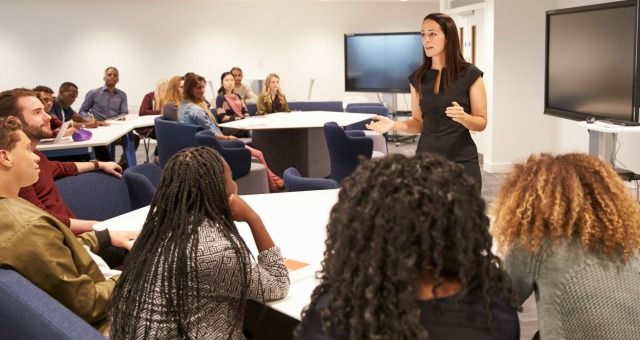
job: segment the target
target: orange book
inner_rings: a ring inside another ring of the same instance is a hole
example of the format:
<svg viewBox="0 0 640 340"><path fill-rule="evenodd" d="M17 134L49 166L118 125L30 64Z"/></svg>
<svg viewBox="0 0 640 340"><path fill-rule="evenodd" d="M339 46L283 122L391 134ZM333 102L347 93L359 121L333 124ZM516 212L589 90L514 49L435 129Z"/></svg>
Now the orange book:
<svg viewBox="0 0 640 340"><path fill-rule="evenodd" d="M310 264L306 263L290 259L286 259L285 258L284 263L290 273L296 270L300 269L309 265Z"/></svg>

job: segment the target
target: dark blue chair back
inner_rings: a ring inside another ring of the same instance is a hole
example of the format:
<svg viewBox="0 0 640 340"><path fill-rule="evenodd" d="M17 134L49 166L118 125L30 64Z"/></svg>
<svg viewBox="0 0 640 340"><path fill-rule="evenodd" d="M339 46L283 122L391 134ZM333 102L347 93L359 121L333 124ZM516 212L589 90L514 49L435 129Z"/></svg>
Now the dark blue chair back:
<svg viewBox="0 0 640 340"><path fill-rule="evenodd" d="M351 103L347 104L345 108L345 112L359 112L355 109L358 107L371 107L375 106L380 107L385 107L384 104L380 103L372 102L367 102L365 103Z"/></svg>
<svg viewBox="0 0 640 340"><path fill-rule="evenodd" d="M364 136L355 136L351 134L347 134L337 123L333 122L324 123L324 133L330 158L331 170L330 178L340 183L342 179L348 176L354 171L358 164L360 155L370 160L373 150L373 140Z"/></svg>
<svg viewBox="0 0 640 340"><path fill-rule="evenodd" d="M127 169L124 173L123 177L127 185L133 210L149 205L153 197L160 182L162 171L158 165L151 163L145 163Z"/></svg>
<svg viewBox="0 0 640 340"><path fill-rule="evenodd" d="M95 171L81 174L74 176L69 176L55 181L55 184L59 191L65 203L78 218L83 219L102 221L131 211L132 207L127 186L124 180L100 171Z"/></svg>
<svg viewBox="0 0 640 340"><path fill-rule="evenodd" d="M322 111L343 112L343 105L342 101L310 101L306 102L302 101L300 102L292 102L288 103L290 110L295 111Z"/></svg>
<svg viewBox="0 0 640 340"><path fill-rule="evenodd" d="M196 146L194 137L197 132L203 130L203 128L197 125L190 124L166 120L161 117L155 118L155 128L160 167L163 168L164 166L173 155L184 148Z"/></svg>
<svg viewBox="0 0 640 340"><path fill-rule="evenodd" d="M257 104L253 103L247 103L246 106L250 116L255 116L257 111Z"/></svg>
<svg viewBox="0 0 640 340"><path fill-rule="evenodd" d="M230 167L232 172L232 176L234 180L249 174L251 167L251 154L250 150L246 148L243 142L239 140L218 141L210 131L206 130L196 133L195 140L197 145L211 147L220 153Z"/></svg>
<svg viewBox="0 0 640 340"><path fill-rule="evenodd" d="M302 191L316 190L333 189L338 188L338 184L335 180L331 179L323 178L310 178L302 177L297 169L293 167L290 167L285 170L283 174L283 178L285 183L285 188L287 192Z"/></svg>
<svg viewBox="0 0 640 340"><path fill-rule="evenodd" d="M355 113L367 113L374 114L387 117L389 113L387 108L384 105L376 103L351 103L353 104L348 104L345 111ZM353 124L346 127L347 130L366 130L366 124L370 121L364 121Z"/></svg>
<svg viewBox="0 0 640 340"><path fill-rule="evenodd" d="M0 269L0 321L0 339L10 339L14 340L29 339L64 340L73 339L106 340L93 327L18 273L12 270Z"/></svg>

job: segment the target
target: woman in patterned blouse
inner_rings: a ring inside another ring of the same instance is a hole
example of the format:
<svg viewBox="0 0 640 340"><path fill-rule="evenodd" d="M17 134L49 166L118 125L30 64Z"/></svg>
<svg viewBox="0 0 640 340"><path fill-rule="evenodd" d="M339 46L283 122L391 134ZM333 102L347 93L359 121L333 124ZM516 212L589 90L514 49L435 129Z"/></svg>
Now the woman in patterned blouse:
<svg viewBox="0 0 640 340"><path fill-rule="evenodd" d="M231 177L230 169L218 153L209 148L199 147L183 150L172 157L165 167L162 178L142 231L125 263L125 269L114 292L110 339L244 339L242 328L246 299L262 301L284 298L287 294L289 285L288 273L279 250L274 244L260 218L252 208L236 194L236 186ZM246 221L252 232L259 253L256 264L233 221Z"/></svg>

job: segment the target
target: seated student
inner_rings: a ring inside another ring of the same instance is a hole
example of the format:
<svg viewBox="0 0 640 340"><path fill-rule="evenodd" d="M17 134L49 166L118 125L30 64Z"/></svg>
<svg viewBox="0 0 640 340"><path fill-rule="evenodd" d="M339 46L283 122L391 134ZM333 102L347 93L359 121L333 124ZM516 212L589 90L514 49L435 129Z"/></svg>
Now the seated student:
<svg viewBox="0 0 640 340"><path fill-rule="evenodd" d="M320 283L314 291L297 332L297 339L519 339L519 324L511 283L498 258L491 251L491 237L488 232L489 220L485 213L485 204L471 178L464 175L462 167L433 154L421 154L411 157L396 154L378 160L362 162L352 175L343 181L338 201L331 212L327 230L325 257L319 277Z"/></svg>
<svg viewBox="0 0 640 340"><path fill-rule="evenodd" d="M269 74L265 81L265 90L259 97L257 101L257 115L263 115L278 112L290 112L286 98L280 91L280 84L279 86L280 79L278 75L274 74Z"/></svg>
<svg viewBox="0 0 640 340"><path fill-rule="evenodd" d="M242 328L246 299L262 301L285 298L289 285L288 273L279 249L275 246L259 216L236 192L236 184L232 181L230 168L215 150L205 147L184 149L171 158L165 167L158 190L151 203L149 215L125 265L125 269L114 293L110 339L244 339ZM233 220L247 222L252 232L259 254L255 263L245 242L238 232Z"/></svg>
<svg viewBox="0 0 640 340"><path fill-rule="evenodd" d="M534 292L536 297L540 339L637 339L640 333L640 259L638 252L640 245L640 206L632 197L614 169L600 159L583 154L575 153L555 156L547 154L533 155L523 164L516 165L500 191L493 207L495 218L492 229L501 251L507 252L504 258L505 267L512 279L514 288L521 304Z"/></svg>
<svg viewBox="0 0 640 340"><path fill-rule="evenodd" d="M45 86L38 86L33 89L45 107L44 111L50 114L51 118L50 124L53 136L57 135L59 129L65 121L73 120L75 112L70 106L75 100L77 96L77 87L71 83L63 83L60 87L60 91L57 97L53 98L53 90ZM84 154L78 151L71 154L56 156L50 159L58 161L88 162L91 158L88 148L83 148L87 151ZM71 136L76 132L76 128L96 128L98 125L94 119L85 119L77 118L77 122L72 122L65 132L65 136Z"/></svg>
<svg viewBox="0 0 640 340"><path fill-rule="evenodd" d="M80 115L83 117L93 117L97 120L104 121L128 114L128 101L126 93L120 89L115 87L119 81L119 72L117 68L110 66L104 70L104 85L98 88L91 90L85 95L85 99L80 109ZM106 146L99 146L93 148L97 159L103 161L109 161L113 160L111 154ZM125 169L127 166L125 155L125 151L123 145L123 153L119 162ZM133 133L135 149L136 151L139 145L139 137ZM122 143L119 139L116 144Z"/></svg>
<svg viewBox="0 0 640 340"><path fill-rule="evenodd" d="M69 82L65 82L60 85L58 95L55 99L50 113L55 116L61 121L67 121L72 119L75 115L79 115L71 107L77 98L78 94L78 87L73 83Z"/></svg>
<svg viewBox="0 0 640 340"><path fill-rule="evenodd" d="M65 121L73 120L73 128L84 128L91 129L106 125L105 121L101 121L89 116L83 116L73 110L71 106L77 98L78 94L78 87L73 83L69 82L65 82L60 85L58 95L54 99L50 114L52 115L52 125L54 120L58 119L60 122Z"/></svg>
<svg viewBox="0 0 640 340"><path fill-rule="evenodd" d="M160 79L157 83L154 91L147 93L143 98L139 111L139 116L150 115L160 115L162 106L162 96L164 95L168 81L165 79ZM155 139L155 132L153 127L135 128L136 133L140 136ZM157 147L154 152L154 156L157 157L158 153Z"/></svg>
<svg viewBox="0 0 640 340"><path fill-rule="evenodd" d="M53 216L17 196L21 187L29 186L38 180L39 164L39 157L33 153L30 139L21 129L19 120L14 117L0 117L0 267L14 270L64 305L77 315L103 332L108 329L107 316L113 289L118 276L106 279L83 246L87 246L94 252L111 244L121 247L129 247L129 240L135 237L134 232L115 232L106 230L84 233L76 238L68 228Z"/></svg>
<svg viewBox="0 0 640 340"><path fill-rule="evenodd" d="M186 123L197 125L210 130L218 140L226 140L237 139L237 137L224 135L218 127L215 121L215 118L209 109L204 97L205 87L206 81L204 77L188 72L185 76L183 96L183 101L180 106L178 113L179 121ZM284 189L284 181L271 170L268 166L261 151L248 146L244 146L251 151L251 156L257 158L260 163L264 165L267 170L267 178L270 191L275 192L280 191Z"/></svg>
<svg viewBox="0 0 640 340"><path fill-rule="evenodd" d="M49 122L51 116L44 112L43 104L35 97L35 93L26 89L15 89L0 93L0 117L15 116L21 120L24 131L31 140L33 151L40 159L40 175L36 182L24 187L19 192L20 197L48 212L70 228L73 233L79 234L93 230L94 225L98 221L78 219L66 205L54 184L54 180L60 178L99 169L114 176L121 177L122 168L115 162L101 162L97 161L85 162L66 162L50 161L46 156L35 149L40 139L52 137ZM109 248L101 250L101 254L112 268L122 263L124 254L122 250Z"/></svg>
<svg viewBox="0 0 640 340"><path fill-rule="evenodd" d="M54 93L52 89L46 86L40 85L33 89L36 95L44 105L44 111L51 115L50 125L53 135L56 135L63 123L63 121L59 119L57 115L53 114L52 110L54 101L53 96ZM68 136L72 135L75 131L75 127L69 127L65 132L64 136Z"/></svg>
<svg viewBox="0 0 640 340"><path fill-rule="evenodd" d="M148 115L159 115L161 112L162 99L161 99L165 92L168 81L165 79L160 79L157 83L154 91L147 93L143 98L139 111L139 116Z"/></svg>
<svg viewBox="0 0 640 340"><path fill-rule="evenodd" d="M244 103L241 99L239 95L233 92L235 83L233 75L229 72L224 72L221 76L221 85L216 98L216 111L219 123L225 123L231 121L240 120L249 117L249 113ZM227 135L233 135L240 138L250 137L248 130L242 130L227 128L222 128L223 133Z"/></svg>
<svg viewBox="0 0 640 340"><path fill-rule="evenodd" d="M98 221L92 221L75 219L72 213L64 203L54 184L54 179L70 176L99 169L120 178L122 170L116 162L63 162L49 161L46 156L35 149L40 139L52 137L52 132L48 123L51 118L44 110L44 106L36 97L35 93L26 89L14 89L0 93L0 117L15 116L21 120L24 131L31 140L32 151L40 158L40 175L37 181L30 185L23 187L20 191L20 196L51 214L70 228L73 232L77 234L93 230L93 225Z"/></svg>
<svg viewBox="0 0 640 340"><path fill-rule="evenodd" d="M221 123L225 123L231 121L240 120L249 117L249 113L239 94L234 93L234 76L229 72L224 72L221 76L221 86L218 91L218 95L216 98L216 112L218 116L218 121Z"/></svg>
<svg viewBox="0 0 640 340"><path fill-rule="evenodd" d="M166 88L164 96L161 99L162 104L161 107L161 113L164 119L174 121L178 121L178 108L182 100L183 96L184 76L173 76L169 81Z"/></svg>
<svg viewBox="0 0 640 340"><path fill-rule="evenodd" d="M244 103L255 103L257 99L256 94L252 91L250 87L242 83L243 77L243 71L238 67L232 67L230 71L234 78L234 93L238 94L241 98Z"/></svg>

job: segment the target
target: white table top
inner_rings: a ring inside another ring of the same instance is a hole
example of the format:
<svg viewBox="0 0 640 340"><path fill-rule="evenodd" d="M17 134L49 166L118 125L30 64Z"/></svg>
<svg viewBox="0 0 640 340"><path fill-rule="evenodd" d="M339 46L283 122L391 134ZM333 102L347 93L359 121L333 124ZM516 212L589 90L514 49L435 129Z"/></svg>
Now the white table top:
<svg viewBox="0 0 640 340"><path fill-rule="evenodd" d="M134 128L130 125L122 124L115 124L117 125L103 126L89 130L93 133L91 139L84 141L76 142L71 139L71 137L66 137L58 143L40 143L36 148L40 151L61 150L65 149L80 148L99 146L109 145L129 132Z"/></svg>
<svg viewBox="0 0 640 340"><path fill-rule="evenodd" d="M284 129L307 128L322 128L325 123L333 121L339 125L344 126L367 120L374 114L340 112L318 111L296 111L294 112L281 112L259 116L255 116L237 121L219 124L220 127L225 127L243 130L261 130Z"/></svg>
<svg viewBox="0 0 640 340"><path fill-rule="evenodd" d="M125 120L110 120L108 124L115 125L127 125L132 127L132 129L137 128L150 127L155 125L155 118L162 116L160 115L146 115L142 116L136 115L128 114L124 116Z"/></svg>
<svg viewBox="0 0 640 340"><path fill-rule="evenodd" d="M592 123L588 123L585 121L580 121L578 125L589 130L608 133L640 133L640 126L625 126L617 125L599 121Z"/></svg>
<svg viewBox="0 0 640 340"><path fill-rule="evenodd" d="M338 189L313 191L241 196L261 217L275 244L280 247L284 257L311 264L309 266L299 269L290 273L291 284L288 296L284 299L267 303L270 307L298 320L302 310L310 301L310 295L317 284L314 274L320 267L320 263L323 258L324 244L326 237L326 225L328 221L330 210L337 201ZM106 228L114 230L140 230L148 213L148 207L144 207L126 214L95 224L94 229L99 230ZM257 249L249 228L244 222L236 222L239 231L252 253L257 257Z"/></svg>

